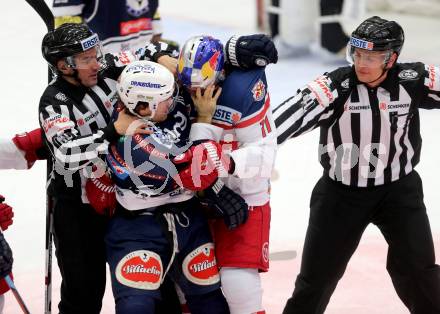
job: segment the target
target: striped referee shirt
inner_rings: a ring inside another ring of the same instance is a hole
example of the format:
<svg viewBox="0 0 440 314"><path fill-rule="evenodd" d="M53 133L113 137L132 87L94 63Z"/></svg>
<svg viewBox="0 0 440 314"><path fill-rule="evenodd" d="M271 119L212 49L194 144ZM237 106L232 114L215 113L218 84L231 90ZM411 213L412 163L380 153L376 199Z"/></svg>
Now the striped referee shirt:
<svg viewBox="0 0 440 314"><path fill-rule="evenodd" d="M274 109L274 114L278 143L320 127L319 160L324 169L324 173L334 180L350 186L363 187L377 186L395 181L410 173L419 161L422 141L419 124L419 108L429 109L440 108L440 67L418 63L398 63L389 72L386 79L378 87L370 88L357 80L354 68L344 67L323 75L312 81Z"/></svg>
<svg viewBox="0 0 440 314"><path fill-rule="evenodd" d="M90 175L93 165L100 165L108 151L109 143L119 138L111 119L114 107L118 99L116 88L116 80L127 64L138 59L143 59L155 61L164 54L173 55L173 49L164 43L152 43L134 53L127 51L116 54L105 54L106 66L99 75L97 85L91 88L74 85L59 77L48 86L41 97L39 107L39 116L40 124L46 136L48 147L52 155L53 163L53 170L50 178L49 193L61 197L80 197L84 203L88 203L84 187L87 179Z"/></svg>
<svg viewBox="0 0 440 314"><path fill-rule="evenodd" d="M90 175L93 165L102 164L102 157L107 153L108 145L119 137L111 120L114 107L118 99L116 89L116 80L127 63L138 58L130 53L122 53L117 55L107 54L106 59L107 67L99 74L97 85L90 88L74 85L59 76L46 88L40 100L39 109L39 116L40 124L45 134L47 144L52 156L53 169L50 178L48 193L58 197L81 197L82 202L88 203L84 187L87 179Z"/></svg>

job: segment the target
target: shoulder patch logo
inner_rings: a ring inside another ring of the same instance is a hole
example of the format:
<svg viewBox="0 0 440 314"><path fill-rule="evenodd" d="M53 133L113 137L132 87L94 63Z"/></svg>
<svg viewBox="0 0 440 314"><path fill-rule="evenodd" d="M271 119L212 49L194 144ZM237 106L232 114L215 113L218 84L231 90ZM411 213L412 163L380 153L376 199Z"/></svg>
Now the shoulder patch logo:
<svg viewBox="0 0 440 314"><path fill-rule="evenodd" d="M255 101L260 101L264 99L266 92L266 87L262 80L260 79L259 79L252 89L252 91L253 97Z"/></svg>
<svg viewBox="0 0 440 314"><path fill-rule="evenodd" d="M341 85L342 88L347 89L349 88L349 78L348 78L342 82Z"/></svg>
<svg viewBox="0 0 440 314"><path fill-rule="evenodd" d="M67 100L67 96L61 92L59 92L55 95L55 99L60 100L58 101L66 102Z"/></svg>
<svg viewBox="0 0 440 314"><path fill-rule="evenodd" d="M412 80L417 78L418 77L418 73L415 70L409 69L405 70L402 70L398 75L399 78L405 80Z"/></svg>

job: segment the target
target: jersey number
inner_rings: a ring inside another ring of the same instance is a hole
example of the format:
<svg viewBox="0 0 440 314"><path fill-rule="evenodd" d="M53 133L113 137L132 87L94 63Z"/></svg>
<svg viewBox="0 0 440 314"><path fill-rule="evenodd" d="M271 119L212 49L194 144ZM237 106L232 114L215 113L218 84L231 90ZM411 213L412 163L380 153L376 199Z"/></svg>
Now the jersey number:
<svg viewBox="0 0 440 314"><path fill-rule="evenodd" d="M267 134L271 132L271 128L270 123L267 116L265 116L265 118L261 121L260 122L261 129L263 138L267 136Z"/></svg>

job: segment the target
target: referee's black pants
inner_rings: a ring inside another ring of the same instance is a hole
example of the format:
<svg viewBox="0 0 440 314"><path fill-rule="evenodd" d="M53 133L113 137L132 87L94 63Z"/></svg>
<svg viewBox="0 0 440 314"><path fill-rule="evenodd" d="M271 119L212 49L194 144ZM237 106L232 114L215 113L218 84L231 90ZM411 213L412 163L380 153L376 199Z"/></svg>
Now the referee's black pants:
<svg viewBox="0 0 440 314"><path fill-rule="evenodd" d="M296 280L293 295L287 302L283 314L314 314L323 313L338 282L345 270L350 258L356 249L363 233L369 223L373 223L380 229L388 244L387 268L398 295L412 314L440 314L440 268L435 262L434 245L425 206L423 200L422 182L417 172L412 171L409 175L393 183L378 187L368 188L358 188L348 187L336 182L325 176L318 181L311 195L309 223L304 246L300 273Z"/></svg>
<svg viewBox="0 0 440 314"><path fill-rule="evenodd" d="M55 251L62 279L60 292L61 298L58 308L61 314L98 314L101 310L103 296L105 291L106 277L106 263L104 237L108 219L104 216L97 214L91 206L84 204L78 199L60 197L54 200L53 224Z"/></svg>

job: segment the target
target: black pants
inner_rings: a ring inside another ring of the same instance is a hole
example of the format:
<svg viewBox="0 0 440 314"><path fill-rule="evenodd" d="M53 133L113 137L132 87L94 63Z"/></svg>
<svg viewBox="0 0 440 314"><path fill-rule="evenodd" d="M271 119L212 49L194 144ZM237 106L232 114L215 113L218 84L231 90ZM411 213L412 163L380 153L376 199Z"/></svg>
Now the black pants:
<svg viewBox="0 0 440 314"><path fill-rule="evenodd" d="M434 246L430 227L423 200L422 182L418 174L414 172L394 183L379 187L369 188L357 188L347 187L326 177L320 179L313 190L310 203L310 218L304 246L300 273L296 280L293 295L287 302L283 314L312 314L324 313L330 298L350 259L357 247L363 233L369 222L378 226L388 244L387 268L398 296L413 314L440 314L440 267L435 264Z"/></svg>
<svg viewBox="0 0 440 314"><path fill-rule="evenodd" d="M95 314L100 313L106 280L106 266L104 236L107 223L107 218L96 213L90 206L83 204L78 200L58 198L54 202L54 235L55 251L62 279L61 286L61 300L58 306L61 314Z"/></svg>

